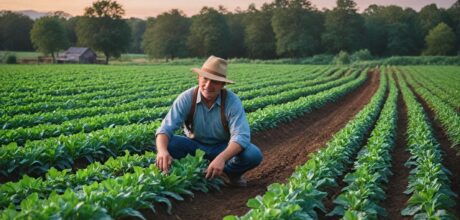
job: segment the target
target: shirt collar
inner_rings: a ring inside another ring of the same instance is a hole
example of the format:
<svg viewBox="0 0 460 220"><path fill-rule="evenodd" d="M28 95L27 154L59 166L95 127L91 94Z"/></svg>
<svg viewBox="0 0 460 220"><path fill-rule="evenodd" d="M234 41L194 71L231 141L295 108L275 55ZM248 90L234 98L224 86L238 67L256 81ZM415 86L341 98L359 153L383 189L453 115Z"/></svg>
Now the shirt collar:
<svg viewBox="0 0 460 220"><path fill-rule="evenodd" d="M198 94L196 102L197 104L200 103L202 101L202 97L201 90L200 88L198 92L199 96ZM219 107L221 104L221 97L222 91L217 97L215 103L213 104L217 104Z"/></svg>

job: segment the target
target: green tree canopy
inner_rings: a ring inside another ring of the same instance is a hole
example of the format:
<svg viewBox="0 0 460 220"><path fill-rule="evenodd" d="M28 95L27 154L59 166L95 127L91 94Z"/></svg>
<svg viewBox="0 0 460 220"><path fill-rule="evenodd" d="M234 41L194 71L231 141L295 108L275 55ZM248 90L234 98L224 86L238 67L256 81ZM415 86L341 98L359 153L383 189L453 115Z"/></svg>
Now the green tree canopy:
<svg viewBox="0 0 460 220"><path fill-rule="evenodd" d="M100 0L93 3L92 7L85 8L85 15L78 20L76 30L79 45L89 47L103 52L106 58L106 63L108 63L109 57L113 57L117 58L121 56L121 53L126 51L129 48L131 40L131 30L126 21L121 19L121 17L124 13L124 11L119 4L114 1L108 0Z"/></svg>
<svg viewBox="0 0 460 220"><path fill-rule="evenodd" d="M31 40L35 48L45 54L51 54L53 59L53 64L55 61L55 53L62 49L66 49L68 46L68 42L66 30L60 18L56 16L45 16L35 21L35 22L31 31Z"/></svg>
<svg viewBox="0 0 460 220"><path fill-rule="evenodd" d="M64 26L65 26L68 38L69 44L72 46L76 46L77 44L77 38L76 29L78 21L78 18L79 20L80 16L75 16L77 17L72 17L68 19L64 22Z"/></svg>
<svg viewBox="0 0 460 220"><path fill-rule="evenodd" d="M85 10L85 16L94 17L109 17L115 19L121 19L122 17L125 13L125 11L122 6L115 1L109 0L99 0L95 2L94 1L91 7L86 7Z"/></svg>
<svg viewBox="0 0 460 220"><path fill-rule="evenodd" d="M371 5L364 11L363 16L365 21L366 35L366 43L367 47L371 53L375 55L382 56L386 53L387 43L388 36L387 35L386 21L384 17L378 14L383 10L383 6Z"/></svg>
<svg viewBox="0 0 460 220"><path fill-rule="evenodd" d="M408 8L404 9L398 6L393 5L387 6L370 5L364 12L364 17L366 22L367 34L367 44L371 52L378 55L416 55L420 53L420 50L423 46L423 33L419 22L417 13L413 10Z"/></svg>
<svg viewBox="0 0 460 220"><path fill-rule="evenodd" d="M428 55L451 55L455 48L455 35L453 31L449 26L444 23L440 23L429 32L425 39L427 47L423 54Z"/></svg>
<svg viewBox="0 0 460 220"><path fill-rule="evenodd" d="M137 18L131 18L127 20L127 22L131 30L131 43L128 50L129 53L142 53L143 51L142 44L143 38L144 32L145 34L146 26L147 22L145 20Z"/></svg>
<svg viewBox="0 0 460 220"><path fill-rule="evenodd" d="M27 16L16 13L9 11L0 11L0 50L21 51L29 51L33 50L30 37L30 32L33 25L33 21Z"/></svg>
<svg viewBox="0 0 460 220"><path fill-rule="evenodd" d="M447 11L448 14L452 22L451 26L454 30L454 32L456 35L456 48L457 54L460 54L460 0L457 0Z"/></svg>
<svg viewBox="0 0 460 220"><path fill-rule="evenodd" d="M192 23L190 29L190 34L188 37L187 44L192 56L202 57L206 57L212 55L226 58L228 55L230 44L230 35L228 25L223 14L213 8L203 7L198 15L192 17Z"/></svg>
<svg viewBox="0 0 460 220"><path fill-rule="evenodd" d="M230 57L244 57L246 56L246 52L244 43L245 25L244 27L245 14L241 12L235 13L231 13L229 12L224 15L227 22L229 28L230 38L230 45L228 55Z"/></svg>
<svg viewBox="0 0 460 220"><path fill-rule="evenodd" d="M323 45L326 47L327 51L336 53L342 50L352 52L364 47L363 41L364 43L363 33L365 33L364 21L361 15L357 13L356 3L352 0L337 0L337 6L331 11L326 14L325 23L325 30L322 36Z"/></svg>
<svg viewBox="0 0 460 220"><path fill-rule="evenodd" d="M443 22L443 11L437 7L437 5L433 3L434 4L430 4L423 7L418 14L420 22L420 24L423 30L424 35L428 33L428 31L432 29L437 25L442 22Z"/></svg>
<svg viewBox="0 0 460 220"><path fill-rule="evenodd" d="M291 0L283 3L280 7L276 8L272 20L272 25L276 38L276 51L278 55L289 57L299 57L313 55L320 47L320 38L322 26L322 20L318 12L313 9L310 2L307 0Z"/></svg>
<svg viewBox="0 0 460 220"><path fill-rule="evenodd" d="M244 21L245 27L244 32L245 36L244 39L244 43L246 50L247 56L251 58L268 59L276 57L276 44L275 35L271 23L271 19L274 11L265 4L260 11L256 9L253 4L248 7Z"/></svg>
<svg viewBox="0 0 460 220"><path fill-rule="evenodd" d="M186 47L187 37L190 26L190 21L183 12L177 9L174 9L170 11L159 15L152 24L148 25L144 37L144 51L151 57L173 59L177 57L183 57L187 55L187 45Z"/></svg>

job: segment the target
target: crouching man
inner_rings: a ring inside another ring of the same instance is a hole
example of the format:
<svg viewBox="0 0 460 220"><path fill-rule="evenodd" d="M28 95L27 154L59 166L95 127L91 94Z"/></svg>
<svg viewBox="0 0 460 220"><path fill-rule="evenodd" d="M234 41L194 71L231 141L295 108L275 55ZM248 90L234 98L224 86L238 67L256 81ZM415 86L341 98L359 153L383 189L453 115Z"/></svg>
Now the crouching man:
<svg viewBox="0 0 460 220"><path fill-rule="evenodd" d="M229 186L246 187L246 181L241 175L259 165L262 160L262 154L258 147L250 142L250 130L241 101L234 93L224 88L227 83L234 83L227 76L227 61L211 55L205 62L200 69L196 68L191 69L198 75L198 86L189 89L178 96L156 133L156 143L157 153L156 164L163 172L168 172L173 159L179 159L189 154L193 155L198 148L205 152L205 158L211 161L206 171L205 178L212 178L226 174ZM174 135L174 131L178 129L184 123L184 131L187 136Z"/></svg>

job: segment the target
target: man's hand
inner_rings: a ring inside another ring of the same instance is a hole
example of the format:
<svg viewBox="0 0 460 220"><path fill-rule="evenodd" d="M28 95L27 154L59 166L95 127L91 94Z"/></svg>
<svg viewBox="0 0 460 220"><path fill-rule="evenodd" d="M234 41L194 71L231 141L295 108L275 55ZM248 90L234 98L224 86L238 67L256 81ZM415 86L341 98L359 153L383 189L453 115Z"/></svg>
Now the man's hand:
<svg viewBox="0 0 460 220"><path fill-rule="evenodd" d="M161 151L157 153L156 160L156 166L162 171L166 173L168 173L173 159L169 153L170 152L165 151Z"/></svg>
<svg viewBox="0 0 460 220"><path fill-rule="evenodd" d="M210 163L206 171L206 176L204 176L208 179L211 179L222 175L223 173L224 168L225 164L226 161L220 157L218 156Z"/></svg>
<svg viewBox="0 0 460 220"><path fill-rule="evenodd" d="M224 170L225 162L242 151L242 147L236 142L230 142L226 149L217 156L209 165L206 171L206 177L207 179L216 177L222 175Z"/></svg>
<svg viewBox="0 0 460 220"><path fill-rule="evenodd" d="M171 164L173 159L169 152L167 148L169 140L167 135L163 134L158 134L156 138L157 155L156 158L156 166L162 171L166 173L168 173Z"/></svg>

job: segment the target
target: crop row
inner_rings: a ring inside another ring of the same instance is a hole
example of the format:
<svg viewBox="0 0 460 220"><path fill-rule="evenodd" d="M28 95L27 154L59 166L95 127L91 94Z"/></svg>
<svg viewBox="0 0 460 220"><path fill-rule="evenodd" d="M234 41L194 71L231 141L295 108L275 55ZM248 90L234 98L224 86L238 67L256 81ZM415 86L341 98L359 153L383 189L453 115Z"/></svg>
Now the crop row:
<svg viewBox="0 0 460 220"><path fill-rule="evenodd" d="M412 75L405 74L407 81L422 98L426 101L429 106L435 113L436 117L442 125L446 133L448 138L451 142L453 147L455 147L458 154L460 155L460 117L454 109L439 98L423 86L415 82Z"/></svg>
<svg viewBox="0 0 460 220"><path fill-rule="evenodd" d="M96 182L100 182L106 179L120 176L126 173L133 172L134 166L147 167L151 164L155 163L156 154L152 152L147 152L142 155L131 155L127 150L124 156L120 156L115 159L112 157L103 164L97 162L90 164L87 168L77 170L76 173L71 173L71 170L66 169L61 171L51 168L46 174L45 178L32 178L26 175L19 182L10 182L0 185L0 209L5 209L11 204L15 205L17 208L21 201L31 194L34 193L38 193L38 197L45 199L54 191L60 194L64 193L68 187L74 191L81 189L81 185L87 185Z"/></svg>
<svg viewBox="0 0 460 220"><path fill-rule="evenodd" d="M42 113L65 110L73 110L81 108L96 107L111 107L140 100L146 99L157 98L165 96L176 96L181 91L192 86L192 84L178 84L178 86L172 89L171 88L167 89L147 91L142 92L123 96L116 96L101 100L98 99L94 100L76 100L70 99L64 102L48 102L50 101L34 103L22 106L6 106L1 110L0 114L6 116L1 118L4 120L13 117L19 114L25 114L25 115L37 113ZM167 87L171 87L168 84Z"/></svg>
<svg viewBox="0 0 460 220"><path fill-rule="evenodd" d="M460 110L460 94L458 97L450 95L451 94L455 92L451 91L453 92L447 92L444 90L454 90L448 87L444 87L442 90L439 86L441 86L444 84L438 84L425 78L419 73L414 73L405 69L405 72L410 75L413 79L412 81L416 82L429 91L445 102L452 107L457 110Z"/></svg>
<svg viewBox="0 0 460 220"><path fill-rule="evenodd" d="M171 169L168 175L162 174L160 170L153 164L145 168L137 166L133 167L133 172L127 173L121 176L104 180L100 182L95 182L86 185L82 185L80 189L74 191L69 188L62 194L52 192L47 199L41 199L37 192L33 193L20 203L20 211L16 210L16 206L11 206L1 212L0 219L72 219L76 218L81 219L108 219L126 217L135 217L144 219L143 214L137 210L142 209L148 209L155 212L154 204L161 203L166 205L168 212L170 212L172 205L169 199L183 200L182 195L193 195L192 190L199 190L206 192L211 188L218 189L222 181L219 179L208 180L204 178L203 173L207 165L207 161L203 158L204 152L198 150L195 157L190 156L174 161Z"/></svg>
<svg viewBox="0 0 460 220"><path fill-rule="evenodd" d="M97 130L110 127L140 123L146 123L158 120L165 116L169 109L169 107L157 107L159 108L146 109L142 109L114 114L108 114L99 116L82 118L63 122L62 124L41 124L33 127L25 128L19 127L21 128L6 130L0 130L0 144L7 144L13 142L20 146L24 145L26 141L36 140L40 140L52 137L56 137L62 135L69 135L81 132L84 133L88 133Z"/></svg>
<svg viewBox="0 0 460 220"><path fill-rule="evenodd" d="M296 79L296 82L292 83L287 83L280 85L270 86L271 90L261 89L256 89L244 91L240 91L237 93L239 98L242 100L252 99L257 97L271 95L290 90L299 88L312 86L328 82L332 80L335 80L342 76L342 75L345 70L334 71L332 75L324 74L323 72L322 77L318 77L315 75L310 75L316 78L309 77L308 79Z"/></svg>
<svg viewBox="0 0 460 220"><path fill-rule="evenodd" d="M246 112L252 112L265 107L269 105L273 105L292 101L304 96L306 96L327 90L341 85L353 80L359 76L360 71L356 70L352 75L341 78L340 79L320 84L307 87L303 87L296 89L285 91L277 94L265 96L247 100L243 100L242 102ZM271 89L270 87L266 90Z"/></svg>
<svg viewBox="0 0 460 220"><path fill-rule="evenodd" d="M422 68L415 68L414 66L414 69L418 70L419 75L427 80L429 80L432 84L439 85L440 85L442 90L443 90L447 93L452 97L456 99L460 99L460 90L458 87L458 78L456 81L453 75L457 74L458 71L454 69L453 70L442 68L440 71L440 67L434 68L435 69L426 67Z"/></svg>
<svg viewBox="0 0 460 220"><path fill-rule="evenodd" d="M151 70L147 68L138 73L132 72L129 74L118 72L121 70L115 70L108 72L104 69L100 69L92 70L93 75L87 75L72 71L65 74L54 82L49 82L49 80L45 80L36 86L30 85L36 82L37 75L34 75L33 82L30 78L23 83L19 80L5 81L5 87L16 85L19 91L13 88L3 92L1 102L5 101L30 97L35 96L38 94L42 95L61 96L71 96L78 95L90 92L102 91L108 91L135 87L141 85L154 83L170 85L179 81L188 80L190 83L192 74L188 73L189 69L174 67L169 67L164 69L155 69L154 74L151 74ZM253 80L257 80L256 76L271 76L276 75L278 68L269 71L266 67L261 67L267 70L265 72L255 71L257 74L251 74L246 71L241 71L235 75L240 76L244 79ZM301 71L306 68L299 68L279 69L283 72L279 74L284 74L290 71L292 72ZM91 79L91 86L87 86L81 85L83 79ZM56 75L52 74L52 70L47 78L56 78ZM113 76L114 79L108 79L104 74ZM128 82L119 83L121 78ZM75 82L78 82L79 86L75 88ZM127 79L123 79L127 76L131 77ZM263 79L268 79L271 77L266 77ZM307 67L307 71L311 70ZM63 74L60 72L55 74ZM32 71L37 73L37 70ZM22 89L26 91L21 92Z"/></svg>
<svg viewBox="0 0 460 220"><path fill-rule="evenodd" d="M387 213L379 204L385 197L385 187L388 182L388 178L391 174L391 157L390 153L395 143L396 130L397 124L397 105L398 91L394 79L390 77L388 98L385 104L375 127L372 132L365 147L358 153L358 157L354 165L354 171L347 174L344 178L344 182L348 185L343 188L341 193L335 200L336 207L329 215L338 215L345 219L376 219L385 217Z"/></svg>
<svg viewBox="0 0 460 220"><path fill-rule="evenodd" d="M103 114L117 113L134 110L142 108L167 106L171 104L179 91L174 90L173 92L160 93L158 97L150 98L146 98L125 103L115 106L105 108L103 107L93 107L69 109L56 110L52 112L39 113L30 115L28 114L22 114L11 117L7 116L0 117L0 124L4 129L8 129L20 127L28 127L45 123L49 123L58 124L63 122L63 121ZM268 91L268 88L260 88L257 90L251 90L255 93L259 91ZM116 98L119 100L112 100L106 103L110 104L115 101L124 102L127 100ZM93 102L95 106L101 106L98 100Z"/></svg>
<svg viewBox="0 0 460 220"><path fill-rule="evenodd" d="M155 129L160 125L159 121L147 124L134 124L126 126L120 126L113 128L108 128L90 133L80 133L68 136L62 136L55 138L50 138L42 140L26 142L23 147L19 147L14 143L0 147L0 171L2 175L9 176L11 173L35 175L43 175L50 167L55 167L60 170L64 169L71 168L75 160L84 159L90 162L104 160L111 156L116 156L121 154L126 150L137 152L148 149L153 150Z"/></svg>
<svg viewBox="0 0 460 220"><path fill-rule="evenodd" d="M69 101L69 100L64 103L60 102L56 103L41 102L19 107L14 106L10 107L5 107L2 111L7 114L27 113L13 116L3 115L0 119L3 128L15 128L19 126L27 126L34 125L51 122L52 123L59 123L63 120L78 118L78 114L74 113L80 113L84 116L89 116L92 114L87 112L99 113L88 107L116 107L114 113L127 110L135 110L132 108L141 108L136 106L142 105L142 99L146 102L156 101L151 98L160 98L167 95L175 97L180 92L186 88L192 87L191 85L185 84L179 84L172 89L161 90L144 94L145 93L131 95L129 96L113 97L102 101L98 99L96 100L83 100L79 101L73 100ZM293 78L298 80L302 79L303 80L308 77L312 78L307 73L307 77L299 77ZM312 75L313 77L317 77L321 75L321 73ZM34 112L38 112L32 117L28 115ZM117 105L121 105L130 107L127 108L122 108ZM150 106L156 106L156 104L150 103ZM239 89L243 87L235 87ZM292 81L296 80L290 79Z"/></svg>
<svg viewBox="0 0 460 220"><path fill-rule="evenodd" d="M367 68L360 73L359 77L349 82L331 89L320 92L313 95L302 97L294 101L277 105L269 105L262 109L257 110L248 114L248 121L251 126L251 130L255 132L274 127L279 123L284 122L288 122L304 114L322 106L330 102L336 101L341 97L355 89L364 83L367 78Z"/></svg>
<svg viewBox="0 0 460 220"><path fill-rule="evenodd" d="M158 96L157 92L163 93L165 89L171 90L170 84L174 84L184 87L191 87L193 83L189 78L184 77L177 79L176 78L163 80L154 79L142 80L138 79L134 80L129 84L123 84L123 87L108 87L104 90L97 90L93 92L89 92L67 95L56 96L45 94L34 93L22 99L18 99L14 97L9 97L3 104L6 108L7 106L22 107L16 111L10 110L5 112L10 115L20 113L27 113L26 110L30 111L36 109L43 111L46 110L50 111L59 108L66 109L80 107L79 102L88 101L93 101L103 99L103 101L113 104L117 104L118 99L123 98L128 100L133 98L128 97L130 95L134 97L142 95L136 93L145 93L149 92L152 95ZM179 92L183 89L174 87L173 91ZM114 100L104 100L109 97L112 99L119 96L120 98ZM94 106L89 103L84 107ZM294 76L295 72L286 75L290 75ZM46 106L46 109L39 107L41 106ZM103 82L99 82L99 84L107 84ZM108 104L100 103L102 105L106 105ZM72 102L68 103L70 99ZM81 89L80 85L78 88Z"/></svg>
<svg viewBox="0 0 460 220"><path fill-rule="evenodd" d="M379 88L371 100L344 128L334 135L332 139L328 142L326 147L311 155L309 160L303 165L296 169L286 184L282 184L276 183L269 186L265 194L249 200L247 204L251 210L245 215L241 217L231 216L224 217L226 220L237 219L313 219L317 218L316 209L325 210L322 200L328 193L322 191L325 187L335 185L335 179L341 175L346 169L348 163L350 163L353 153L357 151L365 137L367 131L371 129L384 103L387 84L384 74L381 74L381 79Z"/></svg>
<svg viewBox="0 0 460 220"><path fill-rule="evenodd" d="M409 183L405 193L410 195L406 208L401 211L402 216L411 216L415 219L442 219L451 217L453 216L446 210L456 204L453 198L455 194L450 190L450 182L448 178L448 170L441 165L442 156L439 144L434 137L432 130L422 106L417 101L414 95L404 80L399 72L398 77L403 97L407 107L408 117L407 138L408 148L411 155L405 165L412 168L409 178Z"/></svg>
<svg viewBox="0 0 460 220"><path fill-rule="evenodd" d="M21 65L12 68L6 67L0 73L4 78L5 86L0 90L2 95L7 95L13 93L15 96L11 98L21 98L29 96L32 94L47 94L54 95L79 94L84 92L102 90L109 90L115 88L131 87L140 83L152 81L163 82L173 82L184 78L184 76L190 75L189 70L186 66L146 66L140 67L91 66L74 66L76 65L54 67L50 65L37 66L33 68L25 65ZM78 82L78 86L76 86L75 82Z"/></svg>
<svg viewBox="0 0 460 220"><path fill-rule="evenodd" d="M48 105L46 108L37 110L43 111L45 110L50 111L58 108L63 109L77 108L84 105L79 103L84 102L105 101L112 98L112 102L118 102L123 99L130 100L134 100L134 98L139 97L159 96L161 94L171 94L171 91L180 91L180 88L192 84L192 80L186 80L182 79L174 82L160 83L162 82L151 82L146 85L138 85L114 89L106 90L84 93L76 95L54 96L43 94L37 94L21 99L17 99L11 98L8 102L4 102L2 105L6 107L17 107L22 109L14 111L10 110L5 112L5 114L12 115L22 113L33 113L35 106L44 106ZM175 83L179 88L171 88L171 83ZM105 103L101 103L101 105L108 105Z"/></svg>

